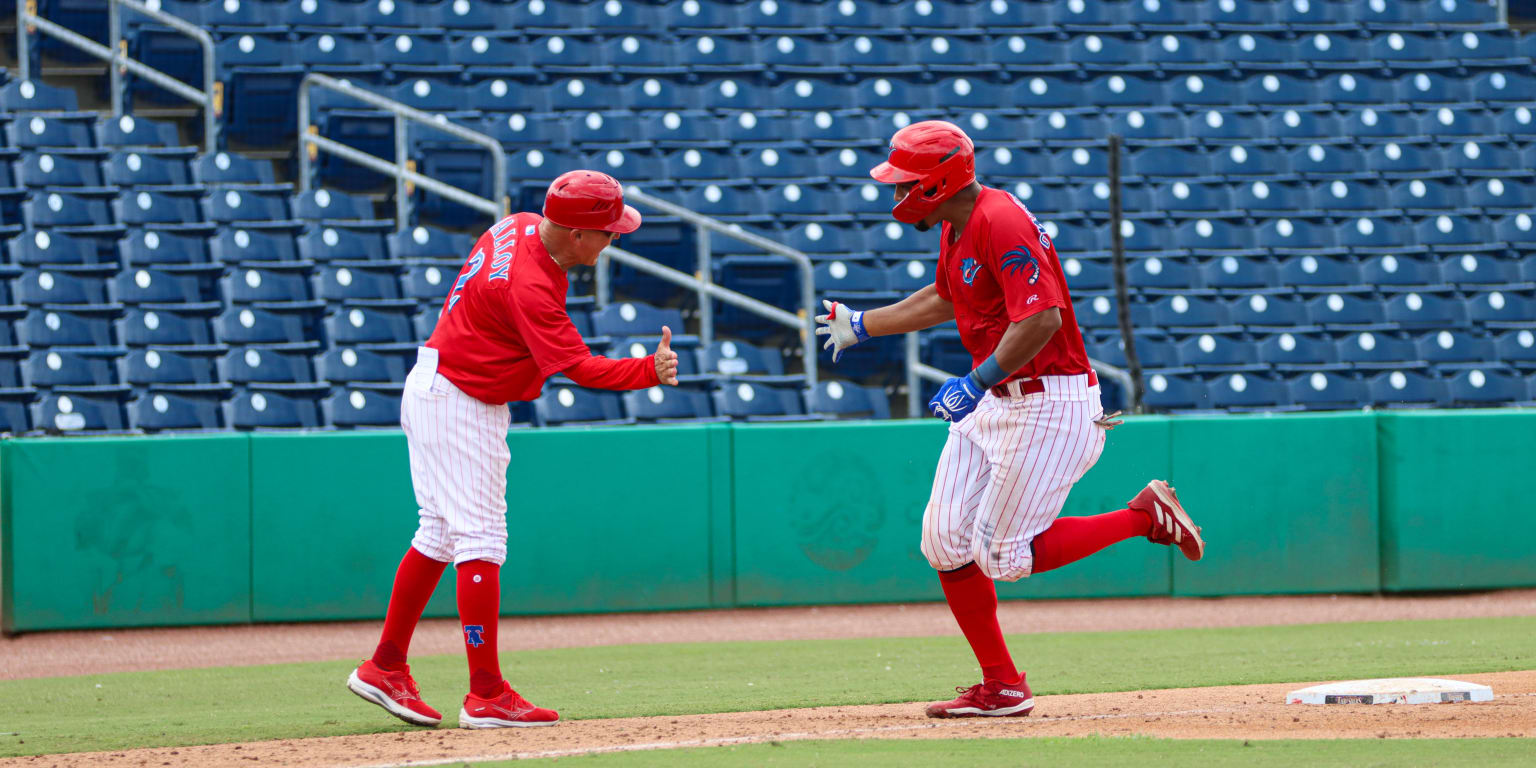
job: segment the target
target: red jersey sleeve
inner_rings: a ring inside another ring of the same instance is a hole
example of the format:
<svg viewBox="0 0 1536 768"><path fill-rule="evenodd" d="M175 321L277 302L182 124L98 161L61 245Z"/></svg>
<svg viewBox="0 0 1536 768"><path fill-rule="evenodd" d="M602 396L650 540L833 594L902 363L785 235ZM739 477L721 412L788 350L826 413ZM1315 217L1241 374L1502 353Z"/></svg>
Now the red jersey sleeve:
<svg viewBox="0 0 1536 768"><path fill-rule="evenodd" d="M1036 224L1029 213L1020 206L1016 215L999 216L989 222L989 235L979 254L995 277L1004 294L1004 300L1010 322L1018 322L1050 307L1066 308L1066 303L1059 287L1061 283L1050 239Z"/></svg>
<svg viewBox="0 0 1536 768"><path fill-rule="evenodd" d="M565 369L565 373L578 384L584 387L609 390L625 390L642 389L656 386L660 383L655 368L654 355L637 358L617 360L595 355L588 357Z"/></svg>
<svg viewBox="0 0 1536 768"><path fill-rule="evenodd" d="M948 271L946 267L949 247L949 226L947 222L941 229L941 249L940 258L935 270L935 287L939 296L946 301L953 302L947 277Z"/></svg>

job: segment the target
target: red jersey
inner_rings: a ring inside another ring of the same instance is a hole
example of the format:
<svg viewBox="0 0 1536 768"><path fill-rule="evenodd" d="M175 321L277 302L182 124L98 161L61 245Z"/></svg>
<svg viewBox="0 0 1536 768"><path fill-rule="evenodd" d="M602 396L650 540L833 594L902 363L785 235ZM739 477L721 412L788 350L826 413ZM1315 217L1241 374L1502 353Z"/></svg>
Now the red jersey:
<svg viewBox="0 0 1536 768"><path fill-rule="evenodd" d="M1051 240L1025 205L1008 192L984 186L963 231L952 241L952 227L946 221L941 230L941 251L934 284L940 296L953 304L961 340L977 366L993 354L1008 326L1051 307L1060 308L1063 324L1034 357L1004 381L1042 376L1087 374L1091 369L1059 260Z"/></svg>
<svg viewBox="0 0 1536 768"><path fill-rule="evenodd" d="M548 377L563 371L581 386L606 389L638 389L659 385L653 357L618 360L593 355L572 323L566 309L568 276L546 250L537 232L541 215L521 212L503 219L480 237L445 300L435 330L424 345L439 350L438 372L467 394L491 404L535 399Z"/></svg>

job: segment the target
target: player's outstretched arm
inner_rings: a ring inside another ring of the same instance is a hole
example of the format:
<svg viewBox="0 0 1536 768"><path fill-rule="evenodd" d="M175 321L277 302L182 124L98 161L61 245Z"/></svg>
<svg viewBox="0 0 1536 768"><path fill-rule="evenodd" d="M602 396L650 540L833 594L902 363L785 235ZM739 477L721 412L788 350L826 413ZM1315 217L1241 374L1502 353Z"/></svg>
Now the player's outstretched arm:
<svg viewBox="0 0 1536 768"><path fill-rule="evenodd" d="M892 335L929 328L954 319L953 304L939 296L936 287L926 286L900 302L873 310L858 312L838 302L822 301L828 312L814 319L822 325L816 329L816 334L829 337L823 348L833 348L833 362L837 361L844 350L874 336Z"/></svg>

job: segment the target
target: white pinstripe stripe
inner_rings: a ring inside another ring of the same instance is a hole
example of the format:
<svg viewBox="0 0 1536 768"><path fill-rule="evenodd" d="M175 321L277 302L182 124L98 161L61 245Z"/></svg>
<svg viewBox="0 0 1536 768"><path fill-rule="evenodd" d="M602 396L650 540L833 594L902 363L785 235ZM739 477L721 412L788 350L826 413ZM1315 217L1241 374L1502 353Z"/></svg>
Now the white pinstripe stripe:
<svg viewBox="0 0 1536 768"><path fill-rule="evenodd" d="M947 570L975 560L990 577L1012 581L1027 575L1032 564L1031 540L1053 522L1060 513L1072 486L1096 463L1104 447L1105 433L1092 422L1101 412L1097 387L1089 387L1085 376L1042 378L1047 392L1019 398L986 397L972 417L953 427L940 459L921 537L925 553L936 568Z"/></svg>

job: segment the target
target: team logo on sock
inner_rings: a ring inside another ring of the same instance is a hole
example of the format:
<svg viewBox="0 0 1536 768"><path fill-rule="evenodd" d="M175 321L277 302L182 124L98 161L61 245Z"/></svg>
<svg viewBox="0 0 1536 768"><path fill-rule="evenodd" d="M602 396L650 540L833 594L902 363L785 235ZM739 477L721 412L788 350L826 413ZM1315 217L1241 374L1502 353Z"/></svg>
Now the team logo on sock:
<svg viewBox="0 0 1536 768"><path fill-rule="evenodd" d="M467 646L478 647L484 644L483 634L484 630L483 625L464 625L463 630L465 634Z"/></svg>

